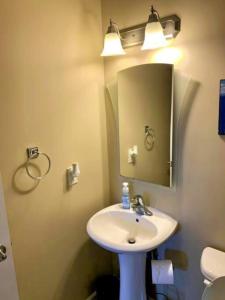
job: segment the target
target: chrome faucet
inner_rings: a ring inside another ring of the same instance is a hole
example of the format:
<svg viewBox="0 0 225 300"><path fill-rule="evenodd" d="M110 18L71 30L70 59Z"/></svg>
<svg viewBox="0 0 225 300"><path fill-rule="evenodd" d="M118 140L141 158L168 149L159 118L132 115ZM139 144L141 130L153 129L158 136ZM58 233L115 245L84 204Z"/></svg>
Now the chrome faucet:
<svg viewBox="0 0 225 300"><path fill-rule="evenodd" d="M132 200L132 207L137 214L140 215L144 215L151 216L154 214L144 205L143 198L141 195L135 195L135 196Z"/></svg>

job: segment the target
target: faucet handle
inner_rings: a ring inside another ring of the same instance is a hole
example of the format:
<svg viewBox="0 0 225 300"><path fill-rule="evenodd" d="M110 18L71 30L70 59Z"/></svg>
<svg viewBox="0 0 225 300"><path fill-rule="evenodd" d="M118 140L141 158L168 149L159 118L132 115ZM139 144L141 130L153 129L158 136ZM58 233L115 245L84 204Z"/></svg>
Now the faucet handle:
<svg viewBox="0 0 225 300"><path fill-rule="evenodd" d="M153 214L145 205L143 199L144 198L140 195L135 195L133 199L132 200L132 206L138 214L143 215L152 216Z"/></svg>
<svg viewBox="0 0 225 300"><path fill-rule="evenodd" d="M144 198L140 195L135 195L133 199L132 200L134 206L140 206L138 205L143 206L144 206L143 199Z"/></svg>

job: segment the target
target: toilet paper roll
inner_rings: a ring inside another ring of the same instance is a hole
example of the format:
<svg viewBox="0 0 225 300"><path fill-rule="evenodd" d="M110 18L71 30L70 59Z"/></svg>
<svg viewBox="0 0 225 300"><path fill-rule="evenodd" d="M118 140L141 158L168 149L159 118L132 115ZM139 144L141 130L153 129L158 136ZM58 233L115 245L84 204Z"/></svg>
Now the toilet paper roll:
<svg viewBox="0 0 225 300"><path fill-rule="evenodd" d="M170 260L153 260L151 261L152 273L152 280L153 284L172 284L174 283L173 268L172 261Z"/></svg>

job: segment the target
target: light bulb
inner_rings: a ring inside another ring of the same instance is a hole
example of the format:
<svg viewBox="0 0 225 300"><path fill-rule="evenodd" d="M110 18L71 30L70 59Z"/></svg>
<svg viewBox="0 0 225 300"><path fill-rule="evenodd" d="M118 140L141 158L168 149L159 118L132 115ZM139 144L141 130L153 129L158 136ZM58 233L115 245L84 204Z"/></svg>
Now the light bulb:
<svg viewBox="0 0 225 300"><path fill-rule="evenodd" d="M122 46L121 41L119 34L115 32L110 32L112 33L106 33L104 40L104 46L103 50L101 54L101 56L109 56L124 55L125 53L125 52Z"/></svg>
<svg viewBox="0 0 225 300"><path fill-rule="evenodd" d="M166 46L166 40L164 36L162 27L159 21L157 22L151 22L146 24L145 33L145 37L143 45L141 49L142 50L153 49L162 47Z"/></svg>

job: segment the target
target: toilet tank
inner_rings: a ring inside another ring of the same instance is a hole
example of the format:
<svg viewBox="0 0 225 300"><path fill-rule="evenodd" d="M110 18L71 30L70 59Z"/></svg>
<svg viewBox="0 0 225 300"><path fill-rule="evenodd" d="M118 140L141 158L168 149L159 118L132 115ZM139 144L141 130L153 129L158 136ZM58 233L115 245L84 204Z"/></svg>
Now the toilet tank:
<svg viewBox="0 0 225 300"><path fill-rule="evenodd" d="M211 282L220 277L225 276L225 253L223 252L210 247L206 247L203 251L201 258L201 271L205 278Z"/></svg>

